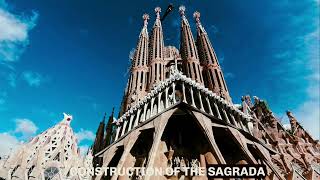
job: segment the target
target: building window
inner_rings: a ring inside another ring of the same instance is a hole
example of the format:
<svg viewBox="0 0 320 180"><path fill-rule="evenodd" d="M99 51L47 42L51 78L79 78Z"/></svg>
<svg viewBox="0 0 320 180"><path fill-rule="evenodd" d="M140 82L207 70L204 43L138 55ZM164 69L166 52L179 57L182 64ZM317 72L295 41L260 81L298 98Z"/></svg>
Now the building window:
<svg viewBox="0 0 320 180"><path fill-rule="evenodd" d="M60 170L56 167L51 167L47 168L44 172L44 174L45 180L52 180L57 178L59 171Z"/></svg>

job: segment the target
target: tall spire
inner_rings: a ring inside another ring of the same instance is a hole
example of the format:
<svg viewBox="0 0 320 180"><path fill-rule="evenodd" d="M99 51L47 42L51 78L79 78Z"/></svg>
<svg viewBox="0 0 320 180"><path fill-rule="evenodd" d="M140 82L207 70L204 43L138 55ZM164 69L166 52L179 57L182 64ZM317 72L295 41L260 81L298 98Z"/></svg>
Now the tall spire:
<svg viewBox="0 0 320 180"><path fill-rule="evenodd" d="M148 61L148 47L149 39L147 27L149 16L148 14L144 14L142 17L144 22L143 27L140 33L139 38L132 62L131 73L129 81L127 94L126 97L125 109L127 109L132 103L136 102L146 94L147 85Z"/></svg>
<svg viewBox="0 0 320 180"><path fill-rule="evenodd" d="M105 113L99 125L96 133L96 137L93 144L92 149L93 154L94 154L101 151L104 147L104 133L105 123L106 113ZM94 166L99 165L100 165L101 161L101 159L99 158L95 158L93 161Z"/></svg>
<svg viewBox="0 0 320 180"><path fill-rule="evenodd" d="M180 5L179 10L182 19L181 24L181 35L180 50L181 56L183 60L183 65L184 71L187 76L200 83L203 83L203 80L201 70L202 67L200 65L197 49L194 40L189 23L185 15L185 7Z"/></svg>
<svg viewBox="0 0 320 180"><path fill-rule="evenodd" d="M160 16L161 8L156 6L155 11L156 15L156 19L153 28L150 43L150 54L149 59L150 57L150 61L149 68L150 66L149 85L149 89L151 89L153 85L165 79L165 74L164 53L164 46L163 33Z"/></svg>
<svg viewBox="0 0 320 180"><path fill-rule="evenodd" d="M103 149L104 141L103 143L104 139L104 132L105 122L106 114L104 114L104 116L99 125L96 133L96 137L93 145L93 153L96 153L102 150Z"/></svg>
<svg viewBox="0 0 320 180"><path fill-rule="evenodd" d="M106 133L105 142L104 146L106 147L111 144L112 140L113 131L113 127L114 111L114 107L113 107L111 115L109 117L108 122L106 128Z"/></svg>
<svg viewBox="0 0 320 180"><path fill-rule="evenodd" d="M221 69L215 52L210 41L207 33L202 25L200 21L200 13L196 11L193 15L195 19L197 28L197 46L199 54L200 61L203 68L203 77L206 88L207 87L214 92L224 98L230 102L231 102L231 98L229 94L227 86Z"/></svg>

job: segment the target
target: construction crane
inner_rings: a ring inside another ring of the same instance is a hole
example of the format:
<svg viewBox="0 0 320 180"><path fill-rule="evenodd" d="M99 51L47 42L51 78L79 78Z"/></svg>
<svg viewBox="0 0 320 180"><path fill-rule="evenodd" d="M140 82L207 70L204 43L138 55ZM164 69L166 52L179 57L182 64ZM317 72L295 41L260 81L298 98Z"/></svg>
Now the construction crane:
<svg viewBox="0 0 320 180"><path fill-rule="evenodd" d="M164 14L161 19L161 22L164 21L164 20L168 14L172 11L174 7L172 3L170 3L167 8Z"/></svg>

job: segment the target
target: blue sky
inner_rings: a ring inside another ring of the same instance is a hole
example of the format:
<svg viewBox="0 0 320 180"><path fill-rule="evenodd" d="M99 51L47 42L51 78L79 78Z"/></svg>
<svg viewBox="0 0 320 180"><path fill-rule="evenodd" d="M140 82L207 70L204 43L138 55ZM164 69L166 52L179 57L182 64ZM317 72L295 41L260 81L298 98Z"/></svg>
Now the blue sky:
<svg viewBox="0 0 320 180"><path fill-rule="evenodd" d="M129 53L135 47L142 24L142 13L148 13L152 17L149 23L149 30L153 23L154 17L154 7L159 6L164 10L170 2L157 0L149 1L98 1L72 0L66 1L16 0L8 1L0 0L0 135L2 147L7 149L52 126L63 118L62 112L71 113L74 118L72 126L80 139L81 148L85 148L91 143L98 124L105 112L110 113L114 105L118 109L127 79L129 63ZM180 20L177 9L180 4L186 5L188 18L195 34L195 25L191 14L197 10L201 12L201 20L213 44L224 72L229 90L235 103L239 103L241 95L250 94L265 99L276 114L285 123L289 122L284 112L289 108L313 135L319 140L319 0L290 1L286 0L272 1L256 1L252 0L242 1L235 0L217 1L187 1L172 1L176 10L163 22L165 41L165 45L179 45L179 32Z"/></svg>

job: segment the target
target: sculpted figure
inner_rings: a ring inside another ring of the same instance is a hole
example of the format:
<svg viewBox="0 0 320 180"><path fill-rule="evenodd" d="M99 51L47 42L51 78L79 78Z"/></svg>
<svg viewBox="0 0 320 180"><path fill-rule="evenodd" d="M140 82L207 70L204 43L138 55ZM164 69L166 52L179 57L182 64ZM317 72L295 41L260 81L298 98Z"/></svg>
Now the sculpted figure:
<svg viewBox="0 0 320 180"><path fill-rule="evenodd" d="M251 99L249 95L247 95L243 97L245 102L246 102L249 107L252 108L253 106Z"/></svg>
<svg viewBox="0 0 320 180"><path fill-rule="evenodd" d="M262 108L260 104L260 100L257 96L253 96L254 100L254 111L256 116L260 121L262 117L263 116L263 112Z"/></svg>
<svg viewBox="0 0 320 180"><path fill-rule="evenodd" d="M133 102L137 99L137 95L136 91L134 91L131 97L131 102Z"/></svg>
<svg viewBox="0 0 320 180"><path fill-rule="evenodd" d="M286 138L286 134L283 130L279 129L278 130L278 125L277 125L278 123L276 119L273 115L274 114L270 113L269 114L266 118L268 123L266 128L270 135L276 142L281 143L286 143L285 138Z"/></svg>
<svg viewBox="0 0 320 180"><path fill-rule="evenodd" d="M196 159L192 159L191 164L191 168L198 170L198 169L200 166L200 162Z"/></svg>
<svg viewBox="0 0 320 180"><path fill-rule="evenodd" d="M170 68L169 73L170 71L170 75L174 75L176 71L176 67L173 65L171 65Z"/></svg>
<svg viewBox="0 0 320 180"><path fill-rule="evenodd" d="M246 103L245 98L244 96L241 97L242 105L242 109L244 110L242 110L245 114L249 114L248 108L249 108L248 104Z"/></svg>
<svg viewBox="0 0 320 180"><path fill-rule="evenodd" d="M306 142L307 138L304 130L301 128L296 119L290 111L288 111L286 112L290 122L291 128L291 132L290 132L293 136L296 141L299 142Z"/></svg>
<svg viewBox="0 0 320 180"><path fill-rule="evenodd" d="M263 137L264 136L263 131L262 132L259 128L259 121L258 119L254 119L253 122L253 127L252 131L254 136L258 139L263 140L262 136Z"/></svg>

